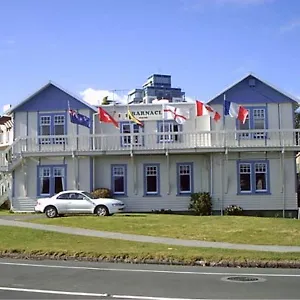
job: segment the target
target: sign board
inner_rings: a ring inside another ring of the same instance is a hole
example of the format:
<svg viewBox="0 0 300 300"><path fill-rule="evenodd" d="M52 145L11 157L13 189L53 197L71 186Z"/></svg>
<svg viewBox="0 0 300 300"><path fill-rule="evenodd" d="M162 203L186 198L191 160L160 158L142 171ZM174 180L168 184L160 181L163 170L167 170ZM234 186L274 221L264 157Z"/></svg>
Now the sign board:
<svg viewBox="0 0 300 300"><path fill-rule="evenodd" d="M148 121L155 120L162 120L162 111L161 109L158 109L154 110L142 110L134 111L136 110L131 110L132 113L137 119L142 120L150 120ZM116 118L119 120L128 120L127 112L125 113L116 113Z"/></svg>

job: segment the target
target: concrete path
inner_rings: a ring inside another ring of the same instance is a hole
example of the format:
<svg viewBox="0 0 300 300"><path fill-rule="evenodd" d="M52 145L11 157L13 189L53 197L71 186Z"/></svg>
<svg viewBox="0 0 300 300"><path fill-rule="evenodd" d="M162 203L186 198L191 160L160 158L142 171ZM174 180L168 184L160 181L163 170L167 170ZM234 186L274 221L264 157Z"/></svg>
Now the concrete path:
<svg viewBox="0 0 300 300"><path fill-rule="evenodd" d="M93 230L70 227L29 223L9 219L0 217L0 225L9 226L28 228L62 233L69 234L104 238L124 240L130 241L152 243L181 246L192 247L220 248L224 249L247 250L261 251L276 252L299 252L299 259L300 257L300 246L281 246L259 245L235 244L219 242L212 242L192 240L185 240L172 238L158 237L138 235L110 232Z"/></svg>

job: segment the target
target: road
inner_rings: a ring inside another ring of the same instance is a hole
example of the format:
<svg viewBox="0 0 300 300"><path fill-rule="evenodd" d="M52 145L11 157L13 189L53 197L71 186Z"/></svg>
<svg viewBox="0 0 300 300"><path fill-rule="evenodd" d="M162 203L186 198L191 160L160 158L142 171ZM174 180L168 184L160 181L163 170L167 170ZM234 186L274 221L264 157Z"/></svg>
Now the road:
<svg viewBox="0 0 300 300"><path fill-rule="evenodd" d="M288 269L245 269L223 268L187 267L171 266L115 264L101 263L57 261L9 260L0 258L0 299L91 299L95 298L114 299L169 300L174 298L182 300L187 299L300 299L300 270ZM227 281L227 277L237 277L241 279L257 278L257 281L243 282Z"/></svg>

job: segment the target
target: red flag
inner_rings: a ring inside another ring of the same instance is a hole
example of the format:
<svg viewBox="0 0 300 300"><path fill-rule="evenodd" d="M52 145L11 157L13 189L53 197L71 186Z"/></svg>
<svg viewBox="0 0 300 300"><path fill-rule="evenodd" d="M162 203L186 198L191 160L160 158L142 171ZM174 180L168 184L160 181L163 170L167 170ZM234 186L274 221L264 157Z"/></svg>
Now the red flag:
<svg viewBox="0 0 300 300"><path fill-rule="evenodd" d="M196 100L196 116L199 116L210 115L216 122L220 120L221 118L220 114L213 109L212 107L201 102Z"/></svg>
<svg viewBox="0 0 300 300"><path fill-rule="evenodd" d="M100 122L109 123L110 123L114 124L116 128L119 128L119 124L118 123L107 111L100 107L98 107L98 117Z"/></svg>
<svg viewBox="0 0 300 300"><path fill-rule="evenodd" d="M238 119L244 124L246 121L248 114L248 110L242 106L239 107L238 115Z"/></svg>

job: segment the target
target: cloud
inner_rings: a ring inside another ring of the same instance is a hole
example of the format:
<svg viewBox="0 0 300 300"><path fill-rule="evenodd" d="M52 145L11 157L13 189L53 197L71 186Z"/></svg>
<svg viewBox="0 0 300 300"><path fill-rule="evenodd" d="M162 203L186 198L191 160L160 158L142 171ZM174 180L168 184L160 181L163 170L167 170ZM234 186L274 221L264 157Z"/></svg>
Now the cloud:
<svg viewBox="0 0 300 300"><path fill-rule="evenodd" d="M188 102L195 102L195 98L189 97L190 96L185 96L185 100Z"/></svg>
<svg viewBox="0 0 300 300"><path fill-rule="evenodd" d="M296 29L299 27L300 27L300 17L299 19L293 20L286 24L280 27L280 33L286 33Z"/></svg>
<svg viewBox="0 0 300 300"><path fill-rule="evenodd" d="M108 96L108 100L114 100L118 103L123 104L127 104L128 95L126 94L117 93L112 91L99 89L87 88L81 92L79 93L83 100L88 103L95 106L100 105L104 97ZM185 96L185 100L188 102L194 102L196 98L188 96Z"/></svg>
<svg viewBox="0 0 300 300"><path fill-rule="evenodd" d="M109 100L114 100L117 102L123 103L127 103L127 95L123 95L115 93L113 91L98 89L88 88L83 91L79 93L83 99L83 100L92 105L97 105L101 104L103 98L107 96Z"/></svg>

